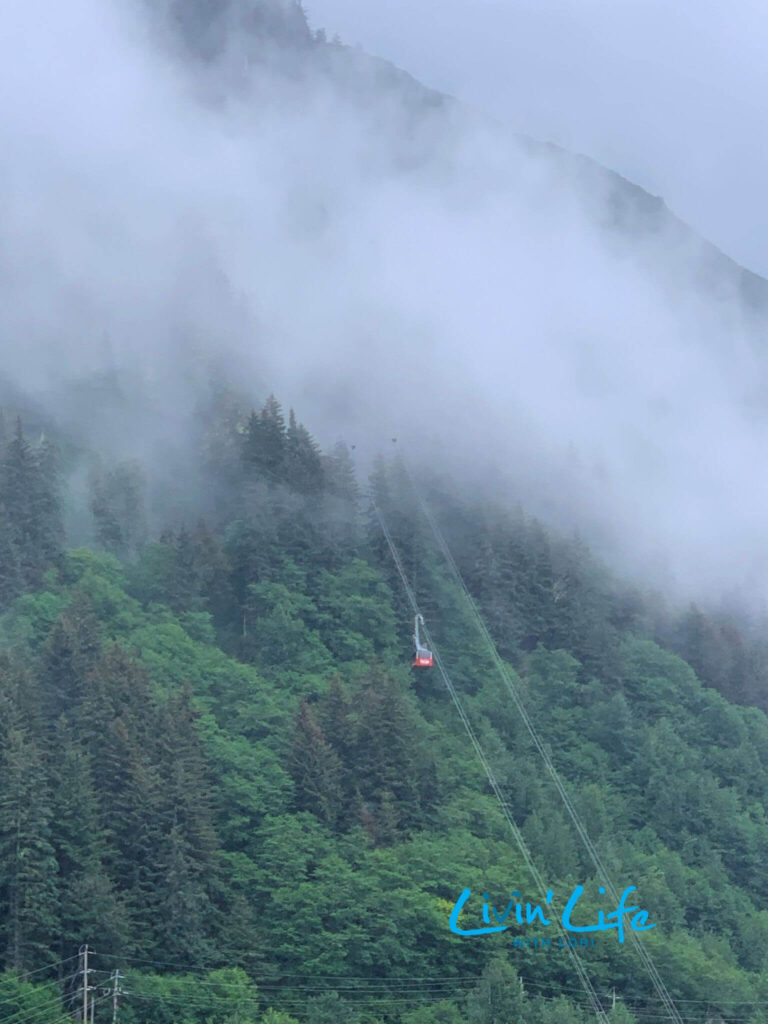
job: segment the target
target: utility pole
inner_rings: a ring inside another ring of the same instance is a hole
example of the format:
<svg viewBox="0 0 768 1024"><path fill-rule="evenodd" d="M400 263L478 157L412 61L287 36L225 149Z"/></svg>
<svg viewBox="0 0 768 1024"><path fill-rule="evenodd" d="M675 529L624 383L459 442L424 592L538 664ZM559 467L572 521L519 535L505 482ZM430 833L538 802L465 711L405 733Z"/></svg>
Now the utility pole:
<svg viewBox="0 0 768 1024"><path fill-rule="evenodd" d="M616 996L615 987L613 987L612 994L612 1011L615 1010L616 1002Z"/></svg>
<svg viewBox="0 0 768 1024"><path fill-rule="evenodd" d="M120 974L119 969L116 968L113 977L113 1009L112 1024L116 1024L118 1011L118 998L121 991L119 987Z"/></svg>
<svg viewBox="0 0 768 1024"><path fill-rule="evenodd" d="M88 962L89 946L86 944L80 948L83 980L82 987L83 998L82 1009L82 1024L88 1024L88 994L89 990L88 977L89 973Z"/></svg>

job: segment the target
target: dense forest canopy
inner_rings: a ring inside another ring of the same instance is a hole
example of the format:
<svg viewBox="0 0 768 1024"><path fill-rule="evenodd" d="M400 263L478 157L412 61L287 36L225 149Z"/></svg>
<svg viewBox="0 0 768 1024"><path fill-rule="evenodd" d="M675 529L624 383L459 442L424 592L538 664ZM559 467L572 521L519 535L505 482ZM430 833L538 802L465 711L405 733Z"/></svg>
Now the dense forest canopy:
<svg viewBox="0 0 768 1024"><path fill-rule="evenodd" d="M199 447L200 472L216 496L214 515L146 536L141 467L99 462L90 482L91 539L88 547L66 548L61 519L64 496L55 441L28 439L20 419L7 433L2 452L3 548L0 876L3 1019L53 1021L80 998L79 945L90 944L99 1019L112 1012L113 971L119 969L120 1016L138 1020L369 1021L582 1021L590 1015L566 955L513 945L520 933L461 940L448 931L448 916L463 887L487 893L502 908L513 888L535 902L529 876L437 673L409 671L410 609L370 502L373 497L388 522L427 620L538 869L559 895L582 883L590 908L598 898L595 872L507 694L417 503L407 463L396 455L361 482L345 444L323 453L297 417L272 397L254 412L222 402ZM768 842L768 722L765 707L764 655L737 626L698 610L662 613L652 598L614 579L578 540L553 533L523 511L459 496L450 481L419 471L420 496L426 498L608 870L633 885L659 925L645 937L671 992L699 1020L715 1008L724 1018L761 1019L768 920L763 865ZM603 998L618 992L617 1019L644 1021L659 1002L634 953L604 937L582 954Z"/></svg>

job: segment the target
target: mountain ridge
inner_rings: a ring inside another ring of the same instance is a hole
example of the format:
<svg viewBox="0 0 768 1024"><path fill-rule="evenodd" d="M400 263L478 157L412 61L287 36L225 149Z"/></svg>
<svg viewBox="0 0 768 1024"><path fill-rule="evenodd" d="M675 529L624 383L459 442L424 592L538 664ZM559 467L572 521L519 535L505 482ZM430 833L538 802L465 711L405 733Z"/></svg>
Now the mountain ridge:
<svg viewBox="0 0 768 1024"><path fill-rule="evenodd" d="M497 127L500 137L514 137L528 154L551 157L571 172L575 183L583 192L593 215L604 224L625 235L644 236L666 234L673 246L700 246L699 261L693 281L708 292L721 290L723 299L736 295L748 311L762 314L768 311L768 280L732 258L667 207L666 201L586 154L574 153L559 145L514 132L498 119L470 110L458 98L422 84L412 73L388 60L342 42L337 38L329 42L323 29L312 31L302 3L297 0L197 0L197 4L170 4L169 11L202 11L197 30L210 34L216 27L220 47L206 50L208 61L224 54L225 26L236 26L255 43L252 55L264 57L265 46L276 44L282 51L291 50L342 81L363 101L383 89L398 94L404 105L423 115L441 111L471 121ZM606 199L606 210L596 209L590 197L596 186ZM187 45L198 37L187 34Z"/></svg>

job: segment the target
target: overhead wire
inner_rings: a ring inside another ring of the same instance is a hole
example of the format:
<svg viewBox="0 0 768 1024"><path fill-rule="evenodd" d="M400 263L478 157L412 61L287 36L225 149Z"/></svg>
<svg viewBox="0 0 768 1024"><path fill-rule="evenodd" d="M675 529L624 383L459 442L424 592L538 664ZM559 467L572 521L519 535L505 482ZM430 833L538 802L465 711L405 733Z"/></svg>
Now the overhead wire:
<svg viewBox="0 0 768 1024"><path fill-rule="evenodd" d="M620 897L597 852L547 750L539 737L522 699L510 676L507 668L456 563L450 548L423 495L416 485L404 459L402 467L448 566L467 603L501 678L510 694L531 738L549 773L583 844L610 896L619 905ZM672 1020L678 1023L682 1020L651 956L640 937L630 927L629 932L631 941L648 973L660 999Z"/></svg>
<svg viewBox="0 0 768 1024"><path fill-rule="evenodd" d="M29 1024L52 1013L57 1006L61 1009L63 996L62 991L57 991L55 995L51 993L48 999L33 1007L27 1009L19 1010L0 1018L0 1024ZM78 958L76 954L32 971L17 974L17 977L25 979ZM62 981L68 982L76 977L79 971L75 971ZM47 979L50 984L59 986L63 983L56 979Z"/></svg>
<svg viewBox="0 0 768 1024"><path fill-rule="evenodd" d="M61 1009L62 997L57 992L57 995L34 1007L30 1007L29 1009L19 1010L8 1016L0 1018L0 1024L24 1024L52 1012L57 1005Z"/></svg>
<svg viewBox="0 0 768 1024"><path fill-rule="evenodd" d="M369 975L296 973L277 970L257 983L260 991L278 987L299 990L303 986L290 983L286 984L284 979L296 979L311 983L328 983L327 991L340 991L344 988L356 991L366 991L372 987L389 987L396 988L409 985L417 986L423 983L462 987L477 982L477 975L439 975L399 976L391 979L373 978ZM208 978L211 972L223 969L221 965L188 964L177 961L162 961L119 954L98 953L100 959L110 959L126 964L142 964L155 967L171 967L197 978ZM768 1005L768 999L728 999L680 998L675 1001L681 1004L752 1006ZM569 992L583 993L582 987L527 979L524 987L555 993ZM201 980L196 984L218 988L241 988L241 983ZM89 968L89 973L111 976L111 972L103 969ZM644 996L642 1005L659 1001L658 996ZM338 982L361 982L361 987L338 985ZM610 999L612 987L600 994L602 999ZM624 999L623 1004L628 1007L632 1005Z"/></svg>
<svg viewBox="0 0 768 1024"><path fill-rule="evenodd" d="M70 961L78 958L78 954L72 954L72 955L45 965L32 971L18 972L12 969L13 974L19 979L25 979L30 977L50 970Z"/></svg>
<svg viewBox="0 0 768 1024"><path fill-rule="evenodd" d="M434 642L426 626L422 628L428 645L432 651L435 663L457 711L477 757L481 764L532 878L542 893L546 893L546 887L533 861L493 771ZM407 577L398 551L381 510L373 498L373 506L409 601L415 615L421 614L416 596ZM607 1022L607 1016L582 962L575 949L566 943L567 949L593 1011L598 1020ZM566 932L558 920L557 925L562 936L567 939Z"/></svg>
<svg viewBox="0 0 768 1024"><path fill-rule="evenodd" d="M410 1005L439 998L459 998L467 995L477 981L475 974L451 977L426 975L395 979L373 979L369 976L282 974L265 981L257 981L255 994L276 1009L304 1008L307 999L315 998L327 992L334 992L358 1006ZM683 999L678 1002L699 1005L687 1006L681 1019L685 1024L704 1024L712 1017L702 1008L729 1004L746 1008L763 1004L762 1000L729 1000L723 1002L711 999ZM584 997L583 987L526 980L523 987L533 995L561 995L565 993L579 993L581 998L569 994L570 1001L588 1012L592 1007ZM206 978L214 968L200 964L192 965L112 954L97 954L103 958L152 966L179 968L196 978ZM122 994L146 1001L156 1001L202 1007L211 1005L204 999L190 999L190 995L140 992L133 989L124 989ZM668 1018L667 1014L646 1004L655 1000L649 996L641 1004L622 999L621 1004L639 1020L657 1023ZM241 984L221 981L196 980L196 985L206 989L241 989ZM725 1024L740 1024L750 1018L727 1013L719 1015ZM286 983L287 977L308 980L317 984ZM337 984L339 980L364 982L358 986ZM143 975L128 976L124 979L129 985ZM611 991L601 993L601 998L611 1000ZM90 969L99 974L110 975L106 970Z"/></svg>

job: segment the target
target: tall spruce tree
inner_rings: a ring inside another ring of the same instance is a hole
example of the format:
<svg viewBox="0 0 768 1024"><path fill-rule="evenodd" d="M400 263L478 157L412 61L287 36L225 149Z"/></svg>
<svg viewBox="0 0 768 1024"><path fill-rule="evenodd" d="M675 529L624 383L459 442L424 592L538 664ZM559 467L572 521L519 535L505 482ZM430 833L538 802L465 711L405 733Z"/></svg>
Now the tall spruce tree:
<svg viewBox="0 0 768 1024"><path fill-rule="evenodd" d="M43 435L35 452L35 459L37 467L37 488L34 496L37 525L37 541L45 568L53 564L59 557L64 545L64 531L62 517L61 488L59 463L60 457L58 447Z"/></svg>
<svg viewBox="0 0 768 1024"><path fill-rule="evenodd" d="M14 434L3 448L0 460L0 510L3 514L5 539L4 543L6 564L11 568L6 570L6 589L12 592L13 582L9 586L8 579L19 578L25 589L39 587L44 572L54 563L61 553L63 537L56 448L43 438L37 450L33 449L24 434L21 419L17 418Z"/></svg>
<svg viewBox="0 0 768 1024"><path fill-rule="evenodd" d="M0 932L6 951L6 963L17 970L30 970L51 959L51 949L56 947L59 928L59 889L58 868L51 836L53 813L49 781L38 745L20 710L18 694L6 689L0 700L0 777L3 781L0 800Z"/></svg>
<svg viewBox="0 0 768 1024"><path fill-rule="evenodd" d="M102 641L102 631L86 593L80 592L55 622L43 649L39 672L45 712L49 722L55 722L61 714L70 713L82 701L84 694L84 682L100 653Z"/></svg>
<svg viewBox="0 0 768 1024"><path fill-rule="evenodd" d="M196 729L197 717L192 708L190 689L186 687L180 692L172 695L158 716L160 742L159 765L163 786L165 832L159 852L160 879L156 899L159 907L158 928L160 941L175 957L194 963L205 962L211 956L215 910L213 896L221 885L218 841L213 824L209 777Z"/></svg>
<svg viewBox="0 0 768 1024"><path fill-rule="evenodd" d="M103 829L99 816L98 800L92 772L91 759L82 746L76 731L61 717L49 746L52 803L55 808L53 843L59 868L60 914L58 951L62 959L73 949L89 941L105 955L123 953L132 946L129 918L122 901L104 867L104 860L109 833Z"/></svg>
<svg viewBox="0 0 768 1024"><path fill-rule="evenodd" d="M4 610L12 601L24 591L24 575L21 558L17 545L17 537L4 506L0 502L0 610Z"/></svg>
<svg viewBox="0 0 768 1024"><path fill-rule="evenodd" d="M390 806L397 810L397 819L405 829L417 827L423 822L422 795L429 773L429 762L419 754L421 748L406 701L390 677L374 668L372 672L372 682L359 696L354 751L352 760L356 781L363 797L370 805L380 807L387 792ZM389 825L395 816L389 812Z"/></svg>
<svg viewBox="0 0 768 1024"><path fill-rule="evenodd" d="M291 409L289 415L289 423L285 437L285 479L288 485L303 494L318 494L323 487L324 479L323 464L318 446L305 427L296 421L295 412Z"/></svg>
<svg viewBox="0 0 768 1024"><path fill-rule="evenodd" d="M296 787L296 809L310 811L331 827L335 825L342 808L342 765L338 756L324 736L322 728L309 705L303 702L297 719L290 758L290 766Z"/></svg>
<svg viewBox="0 0 768 1024"><path fill-rule="evenodd" d="M91 476L91 510L94 520L97 542L107 550L122 558L128 558L138 554L146 540L147 533L144 492L145 486L141 469L136 462L122 462L110 469L96 468Z"/></svg>
<svg viewBox="0 0 768 1024"><path fill-rule="evenodd" d="M328 493L356 505L360 496L354 465L350 451L345 442L337 442L329 453L323 457L324 473Z"/></svg>
<svg viewBox="0 0 768 1024"><path fill-rule="evenodd" d="M287 441L286 428L281 406L274 395L270 395L259 416L260 430L260 451L261 465L268 478L274 482L281 482L285 477L286 445Z"/></svg>

